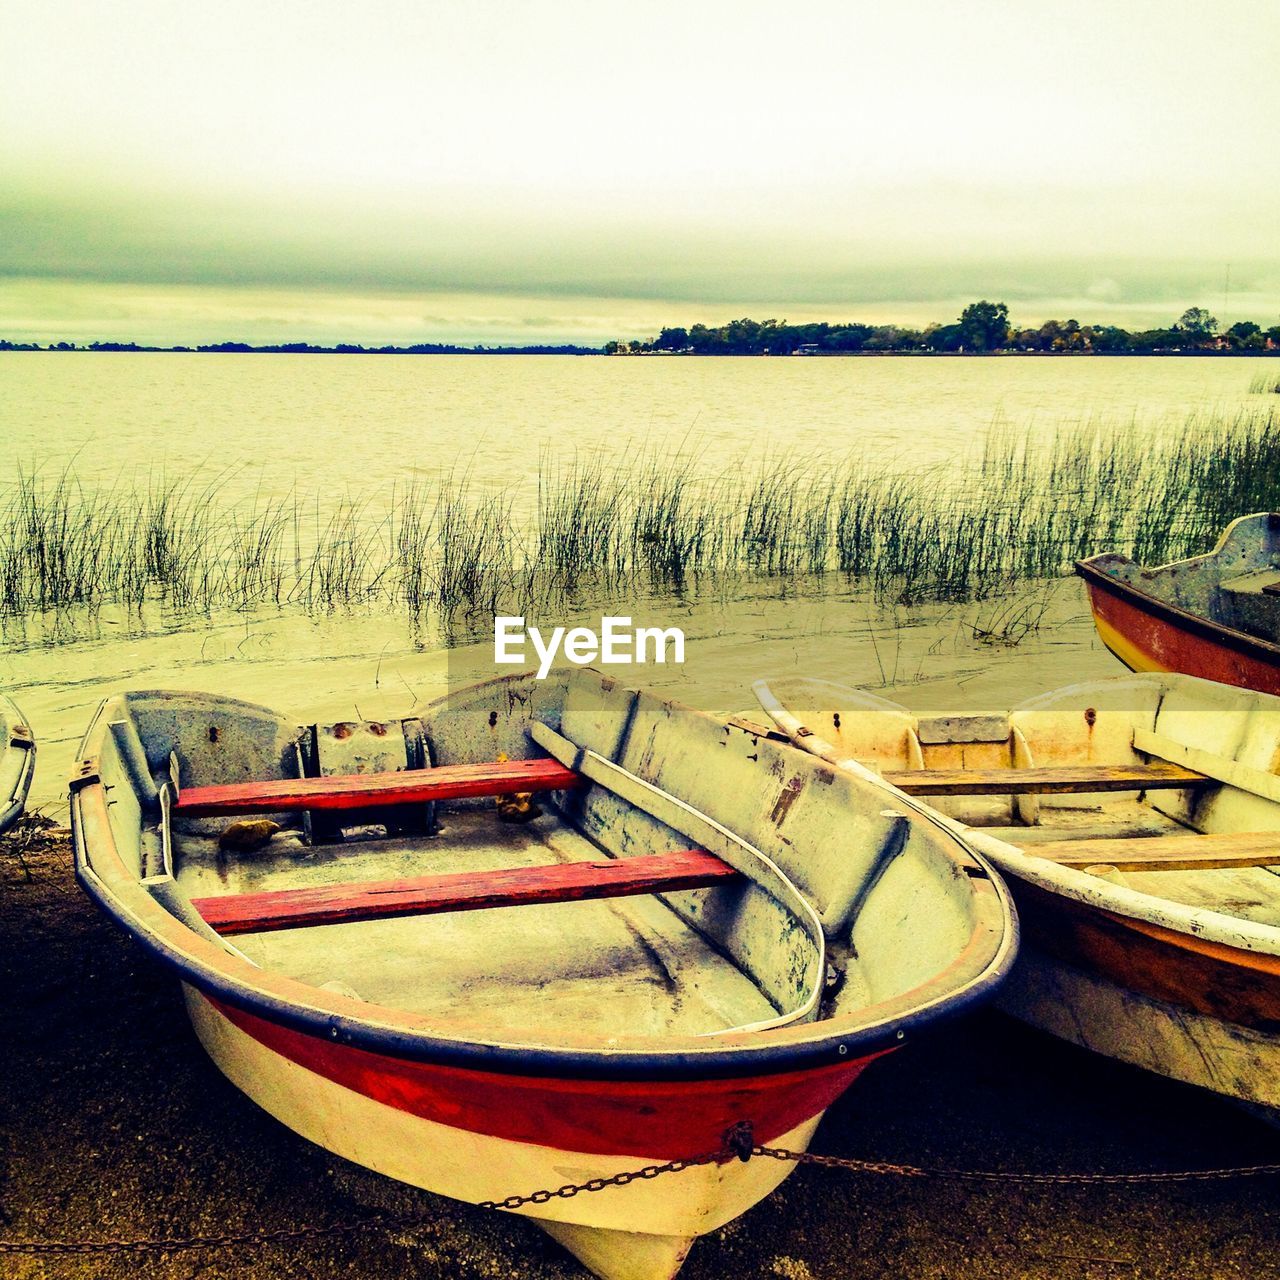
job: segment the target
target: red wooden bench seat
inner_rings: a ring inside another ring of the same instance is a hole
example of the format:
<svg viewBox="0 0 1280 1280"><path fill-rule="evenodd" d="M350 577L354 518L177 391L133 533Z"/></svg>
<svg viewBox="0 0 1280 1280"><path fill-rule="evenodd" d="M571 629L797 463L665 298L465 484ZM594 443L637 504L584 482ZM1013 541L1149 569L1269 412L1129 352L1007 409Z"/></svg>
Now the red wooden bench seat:
<svg viewBox="0 0 1280 1280"><path fill-rule="evenodd" d="M418 878L194 898L191 903L211 927L223 935L267 931L379 918L656 893L707 887L740 878L740 873L712 853L696 850L609 859L427 876Z"/></svg>
<svg viewBox="0 0 1280 1280"><path fill-rule="evenodd" d="M489 763L446 765L430 769L304 778L290 778L182 788L173 809L175 816L200 817L300 809L315 810L339 810L507 794L565 789L580 784L582 777L550 757Z"/></svg>

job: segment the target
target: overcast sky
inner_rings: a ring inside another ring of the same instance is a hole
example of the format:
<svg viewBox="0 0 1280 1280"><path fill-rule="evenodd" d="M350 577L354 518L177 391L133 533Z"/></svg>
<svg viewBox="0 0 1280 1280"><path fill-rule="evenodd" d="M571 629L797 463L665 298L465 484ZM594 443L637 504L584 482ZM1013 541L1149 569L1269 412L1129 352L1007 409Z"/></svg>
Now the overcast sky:
<svg viewBox="0 0 1280 1280"><path fill-rule="evenodd" d="M786 13L777 3L430 0L174 3L170 0L0 0L0 336L158 340L587 341L655 332L661 324L757 317L946 321L975 296L1006 299L1019 324L1071 315L1132 325L1168 322L1195 303L1223 319L1280 320L1280 145L1280 3L1262 0L1215 7L1198 0L1080 0L1053 5L1007 0L807 3Z"/></svg>

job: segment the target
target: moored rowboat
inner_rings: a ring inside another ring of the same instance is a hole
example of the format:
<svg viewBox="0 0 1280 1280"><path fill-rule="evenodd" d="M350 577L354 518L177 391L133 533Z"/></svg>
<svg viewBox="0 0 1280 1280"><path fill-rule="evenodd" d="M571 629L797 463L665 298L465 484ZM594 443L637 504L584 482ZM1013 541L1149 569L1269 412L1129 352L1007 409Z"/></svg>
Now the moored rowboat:
<svg viewBox="0 0 1280 1280"><path fill-rule="evenodd" d="M7 696L0 694L0 834L9 829L22 815L34 770L36 748L32 732L20 710Z"/></svg>
<svg viewBox="0 0 1280 1280"><path fill-rule="evenodd" d="M402 722L304 727L261 707L204 694L130 693L106 701L88 731L71 796L79 881L109 914L182 980L195 1031L222 1072L264 1108L313 1141L381 1173L467 1201L487 1202L718 1151L732 1125L749 1122L756 1141L804 1148L826 1108L870 1062L916 1031L991 994L1013 960L1015 932L1005 888L951 833L879 790L754 732L581 671L540 682L524 675L473 686ZM601 1276L655 1280L675 1274L695 1237L728 1222L771 1191L793 1166L760 1159L710 1162L654 1178L521 1208Z"/></svg>
<svg viewBox="0 0 1280 1280"><path fill-rule="evenodd" d="M1148 569L1119 554L1103 554L1078 562L1076 570L1086 583L1095 624L1102 641L1128 668L1138 671L1172 671L1280 695L1280 513L1256 513L1231 522L1212 553Z"/></svg>
<svg viewBox="0 0 1280 1280"><path fill-rule="evenodd" d="M761 702L793 741L833 764L857 772L880 770L885 782L926 799L1008 877L1024 932L1020 958L999 1002L1017 1016L1068 1041L1266 1109L1269 1118L1280 1118L1280 737L1280 699L1179 675L1146 674L1076 685L1025 703L1008 713L918 716L879 697L820 680L786 679L756 685Z"/></svg>

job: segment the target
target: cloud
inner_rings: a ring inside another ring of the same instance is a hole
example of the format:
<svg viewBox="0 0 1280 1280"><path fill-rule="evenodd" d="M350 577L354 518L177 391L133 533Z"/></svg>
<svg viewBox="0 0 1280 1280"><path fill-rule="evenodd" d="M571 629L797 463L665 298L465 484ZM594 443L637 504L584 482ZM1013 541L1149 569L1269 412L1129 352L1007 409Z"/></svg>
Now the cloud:
<svg viewBox="0 0 1280 1280"><path fill-rule="evenodd" d="M717 323L741 315L922 324L953 319L967 302L981 296L1008 301L1017 323L1038 323L1055 315L1138 324L1168 323L1190 305L1210 305L1221 318L1270 318L1280 291L1280 262L1268 218L1255 217L1248 195L1234 221L1204 202L1180 201L1176 219L1157 236L1146 223L1147 204L1121 199L1125 215L1101 220L1107 202L1078 192L895 188L867 207L847 196L805 189L720 204L693 193L667 207L608 212L599 206L515 208L477 192L421 201L275 196L61 184L33 179L0 197L0 275L29 282L0 309L0 333L14 338L95 337L166 342L225 338L458 342L587 341L651 335L664 324ZM1231 253L1232 306L1221 307L1226 253ZM1203 228L1218 228L1218 239L1206 250ZM1061 234L1064 225L1084 227L1074 237Z"/></svg>
<svg viewBox="0 0 1280 1280"><path fill-rule="evenodd" d="M1109 303L1116 303L1122 300L1123 292L1121 285L1113 278L1107 277L1093 280L1085 289L1085 296L1094 301Z"/></svg>

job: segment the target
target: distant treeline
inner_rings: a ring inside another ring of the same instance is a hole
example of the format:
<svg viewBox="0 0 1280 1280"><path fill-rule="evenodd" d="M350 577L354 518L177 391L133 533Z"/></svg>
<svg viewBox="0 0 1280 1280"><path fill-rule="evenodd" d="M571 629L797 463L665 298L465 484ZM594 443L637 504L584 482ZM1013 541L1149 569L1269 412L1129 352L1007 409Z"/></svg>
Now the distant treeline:
<svg viewBox="0 0 1280 1280"><path fill-rule="evenodd" d="M784 321L740 319L718 327L665 328L650 342L609 342L605 354L772 355L816 355L866 353L929 353L1176 354L1280 354L1280 324L1267 329L1251 321L1241 321L1220 332L1217 320L1204 309L1192 306L1170 327L1133 332L1111 325L1082 325L1074 319L1049 321L1037 327L1018 329L1009 325L1007 304L982 300L965 307L956 322L915 329L892 325L814 323L793 325Z"/></svg>
<svg viewBox="0 0 1280 1280"><path fill-rule="evenodd" d="M389 345L373 347L344 343L331 346L297 343L255 345L231 341L195 346L156 346L127 342L97 341L82 345L64 341L52 342L45 347L38 343L23 343L0 339L0 351L184 352L207 353L426 355L435 354L536 354L599 355L600 349L569 344L487 347L482 345L473 347L428 343L400 346Z"/></svg>
<svg viewBox="0 0 1280 1280"><path fill-rule="evenodd" d="M876 354L989 354L993 353L1134 355L1209 354L1261 355L1280 354L1280 323L1266 329L1251 321L1241 321L1220 332L1217 319L1201 307L1190 307L1170 327L1131 332L1115 325L1081 325L1076 319L1050 320L1036 328L1012 328L1006 303L982 300L966 306L954 324L932 324L922 329L858 323L789 324L785 321L740 319L712 328L705 325L664 328L655 340L609 341L601 349L572 344L486 347L431 343L373 346L345 343L328 346L300 342L257 345L234 341L195 346L152 346L130 342L96 341L81 346L64 340L43 345L0 339L0 351L59 351L421 355L456 354L569 355L801 355Z"/></svg>

